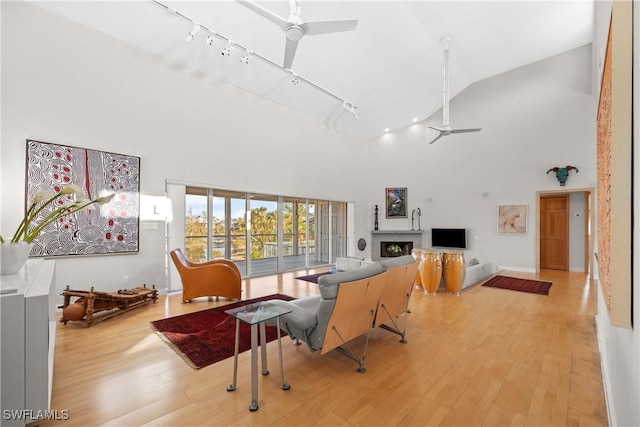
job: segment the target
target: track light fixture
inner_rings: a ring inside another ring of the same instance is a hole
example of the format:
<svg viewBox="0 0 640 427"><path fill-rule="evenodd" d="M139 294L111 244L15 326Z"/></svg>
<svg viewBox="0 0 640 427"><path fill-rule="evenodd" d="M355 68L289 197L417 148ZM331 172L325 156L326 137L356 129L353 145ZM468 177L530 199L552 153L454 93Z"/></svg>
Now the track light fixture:
<svg viewBox="0 0 640 427"><path fill-rule="evenodd" d="M252 52L248 50L246 50L242 57L240 61L245 64L247 64L251 61L252 57L251 54Z"/></svg>
<svg viewBox="0 0 640 427"><path fill-rule="evenodd" d="M354 115L354 116L357 120L359 118L357 113L356 111L357 107L351 103L347 101L343 101L343 103L342 105L344 109Z"/></svg>
<svg viewBox="0 0 640 427"><path fill-rule="evenodd" d="M228 40L226 46L222 49L221 54L221 55L226 56L230 56L230 55L233 50L233 45L231 40Z"/></svg>
<svg viewBox="0 0 640 427"><path fill-rule="evenodd" d="M356 111L356 106L337 95L306 79L296 75L289 70L267 58L250 50L243 46L232 41L226 37L198 23L189 17L178 11L173 7L168 6L157 0L151 0L156 4L164 8L171 14L188 21L192 23L193 27L186 37L184 42L189 43L196 37L201 29L203 29L208 32L206 42L209 46L213 46L216 38L222 39L227 41L226 46L221 50L221 55L230 57L235 45L246 51L240 61L246 65L255 57L262 62L272 66L290 74L292 84L297 85L302 81L306 84L330 97L342 102L343 108L358 118Z"/></svg>
<svg viewBox="0 0 640 427"><path fill-rule="evenodd" d="M188 43L192 41L197 35L199 32L201 27L200 24L196 23L194 23L192 30L189 32L185 39L185 42Z"/></svg>

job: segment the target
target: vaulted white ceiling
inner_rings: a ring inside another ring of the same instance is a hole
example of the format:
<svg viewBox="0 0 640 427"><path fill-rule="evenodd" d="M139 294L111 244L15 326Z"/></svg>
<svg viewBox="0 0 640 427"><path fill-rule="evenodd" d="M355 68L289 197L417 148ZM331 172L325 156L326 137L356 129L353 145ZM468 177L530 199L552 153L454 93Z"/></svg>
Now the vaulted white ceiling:
<svg viewBox="0 0 640 427"><path fill-rule="evenodd" d="M278 26L233 1L150 1L32 1L32 3L168 59L325 122L329 127L367 137L379 135L387 128L394 130L428 118L441 109L443 100L443 74L442 37L450 36L450 90L452 98L472 83L571 49L590 43L593 37L594 0L553 1L323 1L301 0L301 16L306 21L358 19L356 31L307 36L300 41L291 71L300 77L297 85L292 84L292 73L272 64L283 65L285 35ZM286 19L289 13L289 3L285 1L258 1L259 5ZM204 27L190 43L184 40L193 27L193 20ZM233 40L235 47L229 56L220 55L226 44L225 39ZM205 29L210 29L221 35L209 46ZM343 100L355 105L358 118L343 107ZM241 61L246 49L255 53L247 64ZM481 123L456 123L457 127L482 126ZM440 126L440 122L432 118L429 124ZM451 109L451 120L455 123L455 110ZM173 14L164 5L178 12Z"/></svg>

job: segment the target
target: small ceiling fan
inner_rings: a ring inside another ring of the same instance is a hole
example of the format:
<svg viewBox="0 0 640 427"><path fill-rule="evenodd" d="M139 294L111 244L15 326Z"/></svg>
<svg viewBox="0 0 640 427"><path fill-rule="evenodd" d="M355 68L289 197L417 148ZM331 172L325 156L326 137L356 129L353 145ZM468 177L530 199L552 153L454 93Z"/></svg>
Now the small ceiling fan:
<svg viewBox="0 0 640 427"><path fill-rule="evenodd" d="M451 37L445 37L442 40L444 47L443 53L444 65L443 79L444 83L443 96L443 123L442 127L428 126L430 128L438 131L441 133L429 143L432 144L442 137L458 133L462 133L477 132L481 130L481 128L452 129L449 124L449 63L449 50L448 45L451 41Z"/></svg>
<svg viewBox="0 0 640 427"><path fill-rule="evenodd" d="M291 69L298 43L305 35L315 35L356 30L358 20L346 20L326 21L304 22L301 17L299 0L289 0L290 6L290 14L287 20L262 7L250 1L244 0L235 0L240 4L276 24L284 31L286 38L286 42L283 68Z"/></svg>

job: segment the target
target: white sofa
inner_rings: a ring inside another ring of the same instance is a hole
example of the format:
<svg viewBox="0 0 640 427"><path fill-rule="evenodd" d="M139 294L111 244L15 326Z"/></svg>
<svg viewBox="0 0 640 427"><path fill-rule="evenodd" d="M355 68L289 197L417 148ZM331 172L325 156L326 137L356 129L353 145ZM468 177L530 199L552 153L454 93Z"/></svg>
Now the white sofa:
<svg viewBox="0 0 640 427"><path fill-rule="evenodd" d="M474 259L473 259L466 262L465 279L463 283L462 289L464 289L483 280L493 274L493 264L490 262L478 262ZM338 257L336 260L336 269L339 271L349 271L363 267L375 263L372 261L366 261L361 258L349 257ZM444 279L442 279L439 287L444 288Z"/></svg>
<svg viewBox="0 0 640 427"><path fill-rule="evenodd" d="M336 260L336 269L339 271L348 271L360 268L369 265L373 264L373 261L367 261L361 258L353 257L337 257Z"/></svg>
<svg viewBox="0 0 640 427"><path fill-rule="evenodd" d="M479 282L494 274L492 262L480 262L475 259L466 261L465 274L465 278L462 286L462 290ZM444 289L446 288L444 279L444 275L440 280L439 288Z"/></svg>
<svg viewBox="0 0 640 427"><path fill-rule="evenodd" d="M480 262L473 265L466 265L465 279L462 288L464 289L484 279L493 274L493 264L489 262Z"/></svg>

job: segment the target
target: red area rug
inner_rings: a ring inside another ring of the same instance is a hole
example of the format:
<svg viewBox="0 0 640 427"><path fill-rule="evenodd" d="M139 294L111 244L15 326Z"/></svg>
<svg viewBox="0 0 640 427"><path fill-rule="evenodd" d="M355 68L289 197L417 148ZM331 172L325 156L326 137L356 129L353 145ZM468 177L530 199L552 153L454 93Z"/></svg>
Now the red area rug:
<svg viewBox="0 0 640 427"><path fill-rule="evenodd" d="M234 355L235 335L235 319L224 311L256 302L274 299L292 300L292 297L281 294L274 294L264 297L240 301L223 306L151 322L152 329L193 368L199 369ZM251 348L250 341L251 332L248 324L241 322L239 352L243 352ZM266 342L272 341L277 338L277 331L275 326L266 326ZM282 330L281 335L286 335Z"/></svg>
<svg viewBox="0 0 640 427"><path fill-rule="evenodd" d="M523 279L504 276L496 276L491 279L482 285L483 286L498 288L545 295L549 295L549 290L552 286L552 282Z"/></svg>

